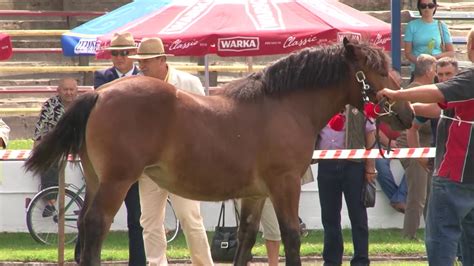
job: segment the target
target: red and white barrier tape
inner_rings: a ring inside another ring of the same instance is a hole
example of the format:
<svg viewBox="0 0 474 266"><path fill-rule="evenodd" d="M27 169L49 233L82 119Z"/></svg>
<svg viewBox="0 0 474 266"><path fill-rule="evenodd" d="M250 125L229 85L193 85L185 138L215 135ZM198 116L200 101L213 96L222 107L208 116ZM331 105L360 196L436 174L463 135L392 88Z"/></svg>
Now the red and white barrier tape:
<svg viewBox="0 0 474 266"><path fill-rule="evenodd" d="M379 149L373 149L369 150L363 149L347 149L343 150L315 150L313 154L313 159L351 159L374 158L383 158L380 153ZM434 158L436 149L431 147L427 147L423 148L406 148L392 149L388 154L386 150L383 150L385 158Z"/></svg>
<svg viewBox="0 0 474 266"><path fill-rule="evenodd" d="M12 160L13 161L20 161L28 159L29 155L30 157L31 150L0 150L0 161ZM72 161L73 159L71 155L68 158L69 161Z"/></svg>
<svg viewBox="0 0 474 266"><path fill-rule="evenodd" d="M313 159L350 159L373 158L382 158L378 149L373 149L369 150L363 149L355 149L353 150L347 149L343 150L315 150L313 154ZM388 154L386 150L383 150L386 158L435 158L435 148L427 148L408 148L392 149ZM31 151L29 150L0 150L0 161L9 160L26 160L29 156Z"/></svg>
<svg viewBox="0 0 474 266"><path fill-rule="evenodd" d="M0 159L1 161L6 160L25 160L29 157L31 150L0 150Z"/></svg>

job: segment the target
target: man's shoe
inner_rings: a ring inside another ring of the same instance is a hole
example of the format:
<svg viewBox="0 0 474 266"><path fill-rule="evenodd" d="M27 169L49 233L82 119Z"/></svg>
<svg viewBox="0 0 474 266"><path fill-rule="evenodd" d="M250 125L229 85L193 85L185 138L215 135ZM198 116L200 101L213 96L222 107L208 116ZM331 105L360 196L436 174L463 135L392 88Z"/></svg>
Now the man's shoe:
<svg viewBox="0 0 474 266"><path fill-rule="evenodd" d="M42 217L44 218L53 216L56 211L55 207L52 205L48 205L50 204L46 205L42 213Z"/></svg>
<svg viewBox="0 0 474 266"><path fill-rule="evenodd" d="M396 211L404 214L405 213L406 205L406 204L401 202L398 202L394 203L390 203L391 207L395 209Z"/></svg>

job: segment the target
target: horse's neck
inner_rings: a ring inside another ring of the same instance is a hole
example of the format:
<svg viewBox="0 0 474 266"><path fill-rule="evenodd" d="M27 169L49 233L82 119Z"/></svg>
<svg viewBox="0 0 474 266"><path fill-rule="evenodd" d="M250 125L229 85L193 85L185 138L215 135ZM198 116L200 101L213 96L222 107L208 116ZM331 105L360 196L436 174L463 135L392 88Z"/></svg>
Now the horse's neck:
<svg viewBox="0 0 474 266"><path fill-rule="evenodd" d="M331 117L343 109L348 102L348 98L347 91L339 87L330 87L332 88L316 89L296 92L292 95L288 97L295 109L298 109L308 117L315 131L319 132L327 123Z"/></svg>

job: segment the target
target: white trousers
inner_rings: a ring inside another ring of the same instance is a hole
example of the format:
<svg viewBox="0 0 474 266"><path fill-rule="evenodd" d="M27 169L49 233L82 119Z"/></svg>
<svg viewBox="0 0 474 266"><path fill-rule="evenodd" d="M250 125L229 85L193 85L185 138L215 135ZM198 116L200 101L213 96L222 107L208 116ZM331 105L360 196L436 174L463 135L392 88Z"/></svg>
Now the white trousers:
<svg viewBox="0 0 474 266"><path fill-rule="evenodd" d="M150 266L167 265L166 252L167 245L164 224L165 212L167 197L169 196L176 214L182 227L191 256L192 264L206 266L213 265L209 245L200 210L200 202L188 199L175 195L160 187L145 174L139 178L139 187L141 210L142 211L140 222L143 228L143 236L146 256Z"/></svg>

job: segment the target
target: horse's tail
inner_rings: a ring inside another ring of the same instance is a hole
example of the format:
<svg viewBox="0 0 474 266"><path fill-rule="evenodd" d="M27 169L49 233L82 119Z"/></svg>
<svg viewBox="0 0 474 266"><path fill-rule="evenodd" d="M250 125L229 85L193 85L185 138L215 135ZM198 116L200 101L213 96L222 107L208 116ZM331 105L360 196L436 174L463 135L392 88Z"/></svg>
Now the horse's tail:
<svg viewBox="0 0 474 266"><path fill-rule="evenodd" d="M25 163L26 170L34 172L36 174L41 175L54 165L58 164L70 154L76 157L79 153L85 141L85 137L86 125L90 114L98 98L97 92L91 92L78 97L58 122L54 129L46 135L42 137L41 141L32 151L32 153Z"/></svg>

